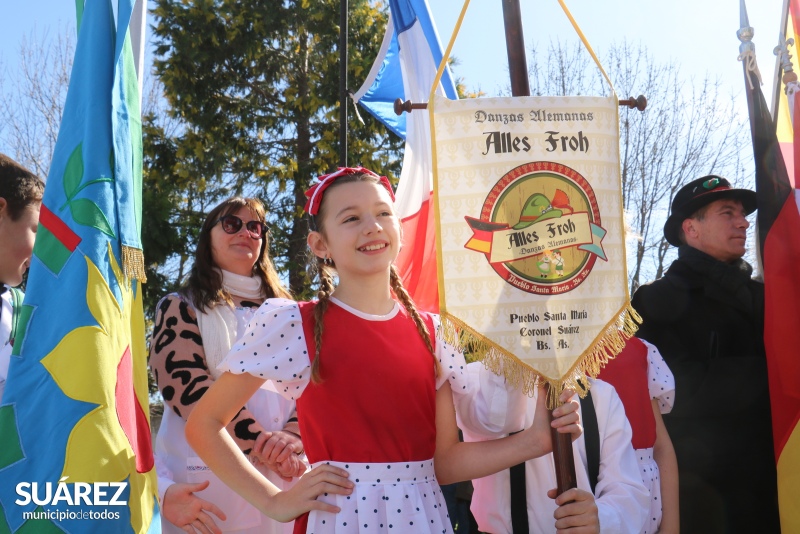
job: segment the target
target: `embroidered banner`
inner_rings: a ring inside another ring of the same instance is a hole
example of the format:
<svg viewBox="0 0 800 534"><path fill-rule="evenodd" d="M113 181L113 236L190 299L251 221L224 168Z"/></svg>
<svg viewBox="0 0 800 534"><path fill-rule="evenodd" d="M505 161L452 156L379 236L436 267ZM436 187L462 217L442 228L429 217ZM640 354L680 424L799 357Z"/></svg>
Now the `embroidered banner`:
<svg viewBox="0 0 800 534"><path fill-rule="evenodd" d="M617 353L636 328L629 300L625 255L619 155L618 104L615 97L523 97L457 100L434 96L431 108L434 147L441 312L446 336L486 362L488 366L530 391L540 377L560 387L577 387L575 381L586 374L594 375L609 356Z"/></svg>

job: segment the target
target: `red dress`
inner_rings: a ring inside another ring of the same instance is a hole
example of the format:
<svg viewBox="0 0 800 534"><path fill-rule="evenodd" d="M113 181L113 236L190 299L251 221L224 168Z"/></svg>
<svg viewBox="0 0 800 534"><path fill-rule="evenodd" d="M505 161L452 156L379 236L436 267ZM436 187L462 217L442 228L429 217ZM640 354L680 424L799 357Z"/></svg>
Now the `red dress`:
<svg viewBox="0 0 800 534"><path fill-rule="evenodd" d="M653 456L653 449L656 439L656 428L651 399L657 399L661 413L669 413L673 405L675 388L674 377L655 346L638 338L630 338L622 352L609 362L598 377L614 386L621 400L632 429L632 441L643 480L651 495L650 510L642 534L652 534L658 531L662 516L660 473L658 466Z"/></svg>
<svg viewBox="0 0 800 534"><path fill-rule="evenodd" d="M327 460L350 462L399 462L409 460L426 460L432 458L435 450L435 380L432 355L403 308L391 319L384 321L371 321L356 316L333 302L325 313L320 372L323 380L320 384L310 383L297 402L298 417L306 453L311 463ZM315 351L313 309L316 303L300 303L306 344L313 359ZM428 329L432 331L433 325L431 318L427 316Z"/></svg>
<svg viewBox="0 0 800 534"><path fill-rule="evenodd" d="M651 398L648 386L648 367L647 348L642 341L637 338L629 338L622 352L608 362L601 372L597 377L614 386L622 402L633 431L632 442L634 449L644 449L653 447L656 439L656 426L651 404Z"/></svg>
<svg viewBox="0 0 800 534"><path fill-rule="evenodd" d="M440 378L436 379L433 359L413 321L399 304L386 316L366 315L332 298L325 315L321 354L321 384L310 384L310 355L314 354L313 325L313 303L297 303L281 299L270 299L262 305L242 338L231 351L223 366L235 373L247 372L270 380L278 392L297 401L298 418L306 454L312 464L329 463L345 468L356 485L355 493L349 497L328 495L319 498L342 508L339 514L313 512L296 520L295 532L451 532L443 496L434 477L432 459L435 448L435 429L436 389L449 379L455 395L468 393L463 354L441 341L435 339L436 356L442 368ZM438 317L423 314L431 333L438 329Z"/></svg>

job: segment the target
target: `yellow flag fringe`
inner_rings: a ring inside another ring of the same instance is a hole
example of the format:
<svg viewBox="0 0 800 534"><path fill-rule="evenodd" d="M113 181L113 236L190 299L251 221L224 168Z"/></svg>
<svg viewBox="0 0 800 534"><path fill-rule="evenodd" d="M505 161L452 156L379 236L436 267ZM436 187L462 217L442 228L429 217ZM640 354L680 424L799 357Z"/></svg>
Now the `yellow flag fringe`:
<svg viewBox="0 0 800 534"><path fill-rule="evenodd" d="M561 379L553 379L543 375L521 361L513 354L479 333L461 320L445 311L441 313L441 335L446 342L463 350L466 355L482 362L487 369L504 378L512 386L521 388L524 394L532 397L536 388L546 383L552 386L548 389L547 406L551 410L559 405L558 398L563 389L573 389L583 398L588 392L587 376L596 377L609 360L621 352L627 340L635 334L642 320L638 313L628 303L603 330L598 337Z"/></svg>
<svg viewBox="0 0 800 534"><path fill-rule="evenodd" d="M146 276L145 271L143 251L137 248L121 245L123 271L126 277L130 279L136 279L143 283L146 282Z"/></svg>

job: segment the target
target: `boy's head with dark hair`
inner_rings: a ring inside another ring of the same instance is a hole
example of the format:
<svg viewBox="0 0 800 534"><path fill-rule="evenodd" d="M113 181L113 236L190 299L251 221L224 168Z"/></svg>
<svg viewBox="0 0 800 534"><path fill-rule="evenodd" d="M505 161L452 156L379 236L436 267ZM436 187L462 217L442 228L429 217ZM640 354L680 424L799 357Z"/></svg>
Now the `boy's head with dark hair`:
<svg viewBox="0 0 800 534"><path fill-rule="evenodd" d="M40 204L43 196L44 185L41 179L4 154L0 153L0 198L5 200L4 206L8 211L13 220L17 220L28 205L35 204Z"/></svg>
<svg viewBox="0 0 800 534"><path fill-rule="evenodd" d="M44 185L42 180L5 155L0 154L0 283L15 286L20 284L29 265L38 223Z"/></svg>

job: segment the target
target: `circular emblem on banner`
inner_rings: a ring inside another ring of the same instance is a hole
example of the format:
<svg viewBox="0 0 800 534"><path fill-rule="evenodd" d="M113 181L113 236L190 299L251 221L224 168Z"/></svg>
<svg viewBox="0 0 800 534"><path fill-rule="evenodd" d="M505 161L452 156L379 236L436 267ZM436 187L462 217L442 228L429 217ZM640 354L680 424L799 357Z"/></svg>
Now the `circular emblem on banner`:
<svg viewBox="0 0 800 534"><path fill-rule="evenodd" d="M536 294L558 294L567 292L579 286L589 275L598 257L607 260L601 244L606 231L602 228L598 204L592 187L577 171L562 164L542 161L521 165L506 173L493 187L484 201L479 219L465 217L474 234L464 247L484 253L492 268L508 283L524 291Z"/></svg>

